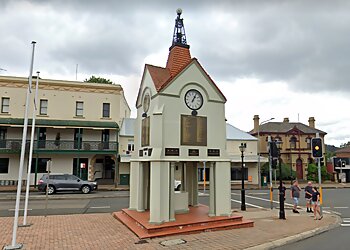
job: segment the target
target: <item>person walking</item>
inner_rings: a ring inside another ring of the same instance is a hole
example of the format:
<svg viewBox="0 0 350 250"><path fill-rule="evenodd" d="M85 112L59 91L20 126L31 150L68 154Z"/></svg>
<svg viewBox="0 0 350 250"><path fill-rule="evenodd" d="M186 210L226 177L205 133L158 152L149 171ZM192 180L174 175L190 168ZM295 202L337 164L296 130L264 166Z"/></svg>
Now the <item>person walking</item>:
<svg viewBox="0 0 350 250"><path fill-rule="evenodd" d="M307 209L307 213L313 213L312 209L312 205L311 203L312 199L312 195L313 191L312 183L310 180L305 188L305 196Z"/></svg>
<svg viewBox="0 0 350 250"><path fill-rule="evenodd" d="M293 183L292 187L291 185L291 190L290 192L291 198L293 201L293 213L300 213L297 210L298 203L299 201L301 188L300 188L297 180L294 180Z"/></svg>
<svg viewBox="0 0 350 250"><path fill-rule="evenodd" d="M323 215L321 215L320 208L320 194L315 186L314 188L313 186L312 201L313 206L314 212L313 210L314 214L314 220L317 220L317 212L318 213L320 217L319 216L318 220L321 220L323 217Z"/></svg>

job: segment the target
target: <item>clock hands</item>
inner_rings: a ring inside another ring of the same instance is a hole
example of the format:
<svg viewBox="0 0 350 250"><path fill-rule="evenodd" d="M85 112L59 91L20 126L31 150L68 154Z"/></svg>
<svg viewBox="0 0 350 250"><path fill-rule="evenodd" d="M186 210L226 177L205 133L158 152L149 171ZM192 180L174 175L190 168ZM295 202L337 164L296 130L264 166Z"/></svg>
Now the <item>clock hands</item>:
<svg viewBox="0 0 350 250"><path fill-rule="evenodd" d="M196 94L195 94L191 102L193 103L196 98Z"/></svg>

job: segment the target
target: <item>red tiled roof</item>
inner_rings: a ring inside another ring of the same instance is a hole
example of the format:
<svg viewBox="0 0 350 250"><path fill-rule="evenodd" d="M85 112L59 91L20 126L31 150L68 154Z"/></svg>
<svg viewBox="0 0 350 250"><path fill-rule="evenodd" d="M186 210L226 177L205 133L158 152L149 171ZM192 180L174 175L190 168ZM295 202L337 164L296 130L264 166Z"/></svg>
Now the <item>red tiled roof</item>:
<svg viewBox="0 0 350 250"><path fill-rule="evenodd" d="M343 153L350 153L350 147L343 147L345 148L341 148L335 151L336 154Z"/></svg>
<svg viewBox="0 0 350 250"><path fill-rule="evenodd" d="M166 68L159 67L147 64L145 66L148 70L151 76L157 91L158 92L166 86L181 72L190 64L195 61L196 61L199 66L219 92L221 94L225 101L227 100L215 83L201 65L196 58L191 58L189 48L186 48L178 46L171 47L169 54Z"/></svg>
<svg viewBox="0 0 350 250"><path fill-rule="evenodd" d="M169 80L171 78L170 71L169 69L146 64L146 68L147 68L151 76L155 86L156 90L158 91L162 88L163 84Z"/></svg>
<svg viewBox="0 0 350 250"><path fill-rule="evenodd" d="M178 74L181 70L185 66L189 64L191 60L191 57L189 48L178 46L173 46L170 50L167 62L166 68L170 70L170 73L172 77L173 77Z"/></svg>

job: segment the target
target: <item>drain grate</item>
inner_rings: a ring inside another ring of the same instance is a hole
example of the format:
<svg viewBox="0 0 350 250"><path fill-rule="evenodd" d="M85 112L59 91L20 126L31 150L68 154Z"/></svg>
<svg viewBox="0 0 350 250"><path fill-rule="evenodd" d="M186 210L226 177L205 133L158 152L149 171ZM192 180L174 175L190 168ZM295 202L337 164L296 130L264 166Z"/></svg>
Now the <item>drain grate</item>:
<svg viewBox="0 0 350 250"><path fill-rule="evenodd" d="M159 244L163 246L172 246L176 245L185 244L186 242L185 240L181 239L174 239L172 240L168 240L160 242Z"/></svg>
<svg viewBox="0 0 350 250"><path fill-rule="evenodd" d="M137 244L143 244L148 243L148 241L143 239L141 240L140 240L134 243Z"/></svg>

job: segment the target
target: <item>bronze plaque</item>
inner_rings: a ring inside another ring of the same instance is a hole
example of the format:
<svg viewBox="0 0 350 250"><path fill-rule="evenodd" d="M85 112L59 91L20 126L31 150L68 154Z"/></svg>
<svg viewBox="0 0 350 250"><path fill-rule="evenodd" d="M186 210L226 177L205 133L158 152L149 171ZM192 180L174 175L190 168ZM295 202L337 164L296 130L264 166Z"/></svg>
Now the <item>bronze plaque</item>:
<svg viewBox="0 0 350 250"><path fill-rule="evenodd" d="M220 156L220 149L208 149L207 152L208 156Z"/></svg>
<svg viewBox="0 0 350 250"><path fill-rule="evenodd" d="M148 117L144 119L143 118L142 123L141 140L141 145L142 147L151 145L150 144L150 117Z"/></svg>
<svg viewBox="0 0 350 250"><path fill-rule="evenodd" d="M179 148L165 148L165 156L179 156Z"/></svg>
<svg viewBox="0 0 350 250"><path fill-rule="evenodd" d="M188 149L188 156L199 156L199 149Z"/></svg>
<svg viewBox="0 0 350 250"><path fill-rule="evenodd" d="M181 145L198 146L206 146L207 144L207 118L205 117L193 116L185 115L181 115Z"/></svg>

